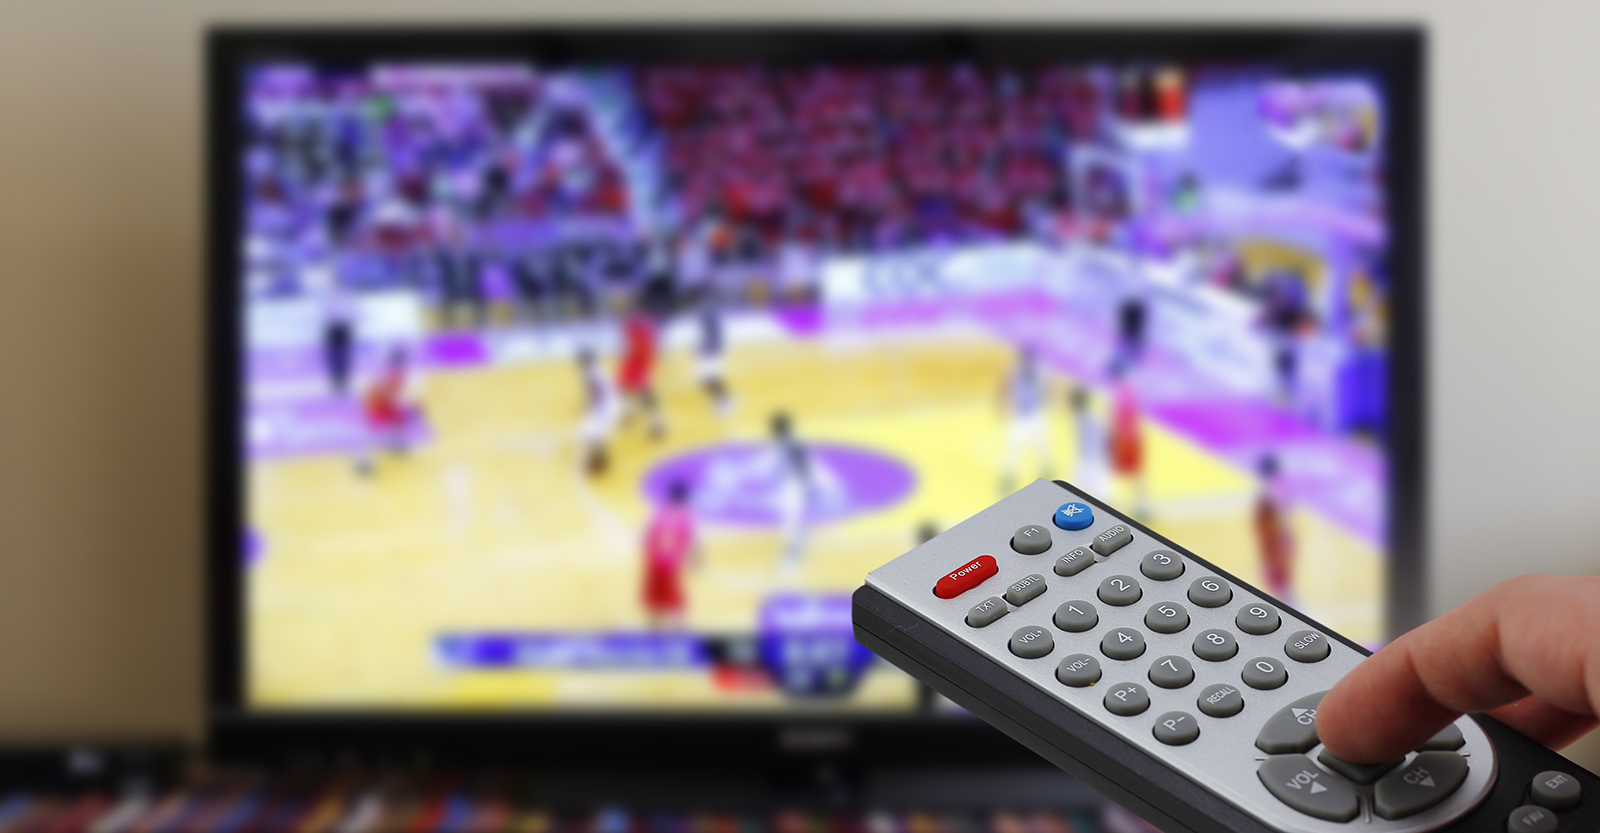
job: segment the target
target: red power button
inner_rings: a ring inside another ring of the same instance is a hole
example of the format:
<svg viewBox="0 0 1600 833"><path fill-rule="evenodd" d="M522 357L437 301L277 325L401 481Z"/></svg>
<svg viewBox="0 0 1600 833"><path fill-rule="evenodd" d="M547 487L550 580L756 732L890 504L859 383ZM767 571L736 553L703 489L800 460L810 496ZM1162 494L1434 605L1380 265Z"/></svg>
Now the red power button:
<svg viewBox="0 0 1600 833"><path fill-rule="evenodd" d="M940 579L933 590L937 597L946 599L953 598L977 586L988 578L998 574L998 564L992 555L982 555Z"/></svg>

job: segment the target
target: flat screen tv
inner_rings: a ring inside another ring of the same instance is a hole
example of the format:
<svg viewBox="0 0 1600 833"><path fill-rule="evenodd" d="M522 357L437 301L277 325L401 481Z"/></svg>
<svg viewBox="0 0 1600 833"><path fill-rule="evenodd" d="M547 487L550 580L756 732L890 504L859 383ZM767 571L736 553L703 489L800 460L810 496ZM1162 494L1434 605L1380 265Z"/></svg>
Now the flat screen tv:
<svg viewBox="0 0 1600 833"><path fill-rule="evenodd" d="M219 28L207 34L207 314L211 733L219 749L408 744L566 758L582 754L726 758L796 749L933 756L1009 744L854 644L847 597L868 570L1037 477L1067 479L1352 637L1373 645L1417 622L1422 594L1423 36L1405 29L1080 28L570 28L527 25L486 28ZM997 743L952 746L964 734Z"/></svg>

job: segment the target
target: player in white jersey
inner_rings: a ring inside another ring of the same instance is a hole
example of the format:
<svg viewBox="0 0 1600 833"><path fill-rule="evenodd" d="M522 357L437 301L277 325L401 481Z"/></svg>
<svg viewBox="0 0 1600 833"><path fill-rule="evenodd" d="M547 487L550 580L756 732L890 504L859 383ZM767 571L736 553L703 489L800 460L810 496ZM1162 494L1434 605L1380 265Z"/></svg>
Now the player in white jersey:
<svg viewBox="0 0 1600 833"><path fill-rule="evenodd" d="M1068 401L1076 438L1076 460L1073 475L1073 484L1090 494L1105 494L1110 478L1109 437L1106 425L1101 416L1095 411L1089 390L1081 386L1076 386L1069 392Z"/></svg>
<svg viewBox="0 0 1600 833"><path fill-rule="evenodd" d="M618 401L617 392L601 369L597 358L591 349L584 347L579 350L576 357L584 393L585 408L581 431L584 448L584 471L591 478L604 475L609 465L608 442L617 419Z"/></svg>
<svg viewBox="0 0 1600 833"><path fill-rule="evenodd" d="M785 412L777 412L772 416L771 425L777 473L777 503L783 540L782 567L787 573L797 569L806 544L815 495L815 463L810 449L795 437L789 415Z"/></svg>
<svg viewBox="0 0 1600 833"><path fill-rule="evenodd" d="M1008 417L1007 444L1000 487L1002 494L1008 494L1013 490L1016 476L1029 450L1034 452L1036 465L1041 476L1050 476L1052 465L1046 409L1046 381L1033 347L1024 347L1019 351L1016 366L1003 385L1001 398Z"/></svg>

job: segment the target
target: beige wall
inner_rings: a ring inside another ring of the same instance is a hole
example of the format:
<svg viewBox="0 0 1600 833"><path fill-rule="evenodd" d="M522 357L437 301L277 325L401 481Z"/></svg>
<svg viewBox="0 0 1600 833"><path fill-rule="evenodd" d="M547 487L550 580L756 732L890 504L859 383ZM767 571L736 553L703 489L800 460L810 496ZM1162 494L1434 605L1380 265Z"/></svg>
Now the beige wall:
<svg viewBox="0 0 1600 833"><path fill-rule="evenodd" d="M198 296L200 243L199 40L206 23L236 21L374 21L793 17L1164 22L1173 19L1423 21L1433 33L1433 465L1434 613L1458 603L1499 578L1527 571L1600 572L1600 443L1593 428L1600 413L1600 328L1593 324L1600 297L1594 254L1600 237L1600 51L1592 48L1600 7L1592 2L1305 2L1293 6L1244 0L1204 2L1024 0L889 2L793 0L763 4L721 1L565 0L558 2L301 0L94 2L7 0L0 4L0 738L62 738L96 734L198 734L200 707Z"/></svg>

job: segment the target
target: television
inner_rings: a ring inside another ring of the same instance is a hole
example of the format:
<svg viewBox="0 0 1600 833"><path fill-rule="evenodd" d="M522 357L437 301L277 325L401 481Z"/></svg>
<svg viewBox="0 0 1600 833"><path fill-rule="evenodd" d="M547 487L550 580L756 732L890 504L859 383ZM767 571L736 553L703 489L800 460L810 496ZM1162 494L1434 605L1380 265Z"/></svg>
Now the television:
<svg viewBox="0 0 1600 833"><path fill-rule="evenodd" d="M211 742L225 755L297 748L414 748L551 760L652 760L858 753L925 760L1013 746L853 643L847 598L867 571L1038 477L1067 479L1359 641L1376 644L1420 621L1423 573L1423 36L1407 28L569 27L522 24L489 28L214 28L206 38L209 697Z"/></svg>

